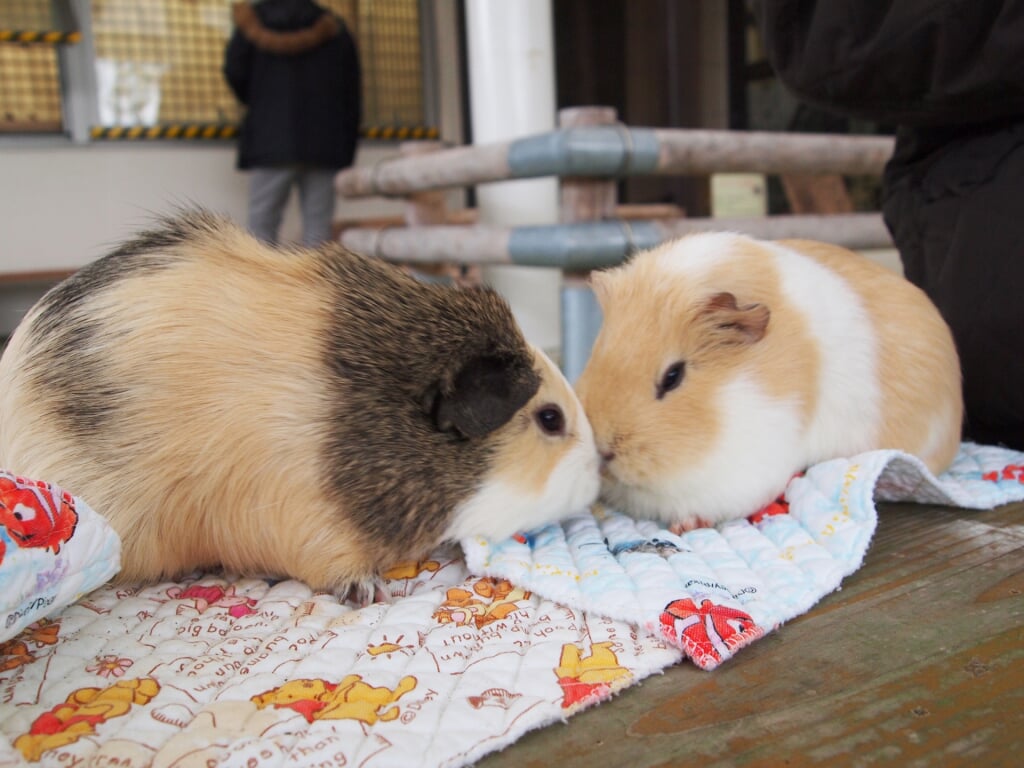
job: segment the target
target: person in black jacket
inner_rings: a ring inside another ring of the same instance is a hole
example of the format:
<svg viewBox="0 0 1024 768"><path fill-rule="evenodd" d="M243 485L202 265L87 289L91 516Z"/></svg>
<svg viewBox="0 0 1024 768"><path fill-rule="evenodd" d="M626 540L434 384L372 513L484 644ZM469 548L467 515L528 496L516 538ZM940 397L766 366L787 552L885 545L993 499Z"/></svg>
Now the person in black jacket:
<svg viewBox="0 0 1024 768"><path fill-rule="evenodd" d="M330 239L335 200L334 175L354 161L361 115L361 75L356 46L343 21L311 0L263 0L252 5L243 1L233 6L234 30L225 51L224 74L237 99L247 107L238 146L237 168L250 171L249 228L256 236L269 242L276 242L283 212L293 185L298 187L303 226L303 244L313 245Z"/></svg>
<svg viewBox="0 0 1024 768"><path fill-rule="evenodd" d="M961 359L965 405L965 439L1024 449L1024 3L1019 0L827 0L759 0L756 10L768 59L782 82L802 100L826 110L897 126L896 149L884 172L883 214L900 254L906 276L929 294L952 329Z"/></svg>

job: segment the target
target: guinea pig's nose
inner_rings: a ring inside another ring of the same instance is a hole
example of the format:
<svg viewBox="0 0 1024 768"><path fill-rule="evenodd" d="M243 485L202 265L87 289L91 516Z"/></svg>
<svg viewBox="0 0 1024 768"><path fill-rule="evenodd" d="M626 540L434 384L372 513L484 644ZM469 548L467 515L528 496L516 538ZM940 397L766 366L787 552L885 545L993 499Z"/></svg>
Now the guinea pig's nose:
<svg viewBox="0 0 1024 768"><path fill-rule="evenodd" d="M599 449L599 453L603 464L607 465L609 463L615 458L615 454L614 450L610 449Z"/></svg>

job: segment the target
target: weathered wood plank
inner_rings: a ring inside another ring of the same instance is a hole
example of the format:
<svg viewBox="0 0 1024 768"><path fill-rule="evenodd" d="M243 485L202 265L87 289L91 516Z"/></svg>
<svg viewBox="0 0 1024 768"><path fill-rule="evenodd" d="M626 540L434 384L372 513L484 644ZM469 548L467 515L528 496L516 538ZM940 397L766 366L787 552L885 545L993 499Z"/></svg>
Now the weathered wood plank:
<svg viewBox="0 0 1024 768"><path fill-rule="evenodd" d="M985 512L907 505L880 505L880 525L862 568L812 610L744 650L713 673L703 672L685 662L568 721L528 735L512 746L479 762L486 768L545 766L618 766L788 766L821 765L885 766L1020 765L1024 754L1024 503Z"/></svg>

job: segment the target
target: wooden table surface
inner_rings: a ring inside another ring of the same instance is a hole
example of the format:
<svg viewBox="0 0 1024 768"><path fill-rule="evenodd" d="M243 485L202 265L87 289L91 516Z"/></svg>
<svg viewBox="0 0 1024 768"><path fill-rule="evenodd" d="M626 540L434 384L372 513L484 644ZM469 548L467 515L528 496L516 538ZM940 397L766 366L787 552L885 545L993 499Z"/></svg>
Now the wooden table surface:
<svg viewBox="0 0 1024 768"><path fill-rule="evenodd" d="M713 672L704 672L685 661L562 723L527 734L513 745L478 762L481 768L647 766L929 766L1024 766L1024 503L984 512L906 504L880 504L879 526L862 567L808 612L746 648Z"/></svg>

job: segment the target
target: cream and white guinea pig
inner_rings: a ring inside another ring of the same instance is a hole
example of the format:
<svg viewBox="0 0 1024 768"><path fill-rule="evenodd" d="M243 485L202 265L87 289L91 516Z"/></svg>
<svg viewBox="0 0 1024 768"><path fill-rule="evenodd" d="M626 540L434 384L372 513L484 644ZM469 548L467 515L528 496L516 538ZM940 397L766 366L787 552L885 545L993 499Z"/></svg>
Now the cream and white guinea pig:
<svg viewBox="0 0 1024 768"><path fill-rule="evenodd" d="M605 317L590 359L576 386L603 458L603 499L627 512L669 523L677 532L750 515L781 493L792 476L814 463L876 449L900 449L920 457L935 474L949 466L957 451L961 435L962 405L958 358L949 329L924 293L896 273L843 248L813 241L759 241L730 232L690 235L637 255L624 265L593 276L593 287Z"/></svg>
<svg viewBox="0 0 1024 768"><path fill-rule="evenodd" d="M441 542L476 535L500 538L586 508L599 492L599 461L590 427L571 387L549 358L526 342L505 301L490 289L465 290L418 281L398 268L330 245L317 250L271 248L213 214L194 210L168 219L86 267L51 291L25 316L0 361L0 466L25 476L58 483L107 517L123 541L121 581L155 580L209 567L293 577L338 594L373 584L378 569L423 555Z"/></svg>

